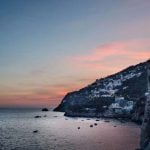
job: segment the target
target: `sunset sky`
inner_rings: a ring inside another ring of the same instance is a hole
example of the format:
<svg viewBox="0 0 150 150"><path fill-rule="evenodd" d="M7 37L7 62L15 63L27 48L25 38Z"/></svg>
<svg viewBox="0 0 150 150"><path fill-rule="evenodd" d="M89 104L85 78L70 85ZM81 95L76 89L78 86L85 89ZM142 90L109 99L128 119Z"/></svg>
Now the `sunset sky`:
<svg viewBox="0 0 150 150"><path fill-rule="evenodd" d="M56 106L62 99L65 94L70 91L79 89L84 86L89 84L97 79L124 69L128 66L133 65L146 60L150 58L150 0L0 0L0 107L45 107Z"/></svg>

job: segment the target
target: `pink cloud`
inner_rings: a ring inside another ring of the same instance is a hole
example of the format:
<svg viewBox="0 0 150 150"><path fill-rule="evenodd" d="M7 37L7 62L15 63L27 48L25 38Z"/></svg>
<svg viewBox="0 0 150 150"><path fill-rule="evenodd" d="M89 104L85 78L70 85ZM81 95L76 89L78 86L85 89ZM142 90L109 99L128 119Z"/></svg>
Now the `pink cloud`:
<svg viewBox="0 0 150 150"><path fill-rule="evenodd" d="M81 68L86 70L87 69L91 70L91 71L95 70L100 69L105 72L107 70L109 70L110 73L114 71L118 71L124 67L126 67L129 65L131 65L139 62L144 61L150 58L150 40L148 39L144 40L136 40L124 41L120 41L104 44L99 46L91 51L89 54L70 57L70 62L72 62L74 66L75 66L81 69Z"/></svg>

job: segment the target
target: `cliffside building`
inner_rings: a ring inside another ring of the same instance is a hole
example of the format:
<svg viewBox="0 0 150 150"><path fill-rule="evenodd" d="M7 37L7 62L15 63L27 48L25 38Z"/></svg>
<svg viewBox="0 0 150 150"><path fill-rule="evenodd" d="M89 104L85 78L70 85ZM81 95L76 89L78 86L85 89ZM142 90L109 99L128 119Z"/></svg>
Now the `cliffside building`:
<svg viewBox="0 0 150 150"><path fill-rule="evenodd" d="M111 104L109 108L111 109L109 110L115 113L122 114L126 113L124 114L129 113L130 113L133 108L133 101L129 101L124 99L124 97L115 97L115 102Z"/></svg>

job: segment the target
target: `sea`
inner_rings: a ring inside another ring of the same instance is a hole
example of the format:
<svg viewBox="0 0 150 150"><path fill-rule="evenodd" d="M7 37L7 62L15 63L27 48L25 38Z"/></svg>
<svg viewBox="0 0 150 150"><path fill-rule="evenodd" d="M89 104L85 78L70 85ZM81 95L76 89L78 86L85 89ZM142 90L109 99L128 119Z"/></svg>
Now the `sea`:
<svg viewBox="0 0 150 150"><path fill-rule="evenodd" d="M130 122L125 122L123 123L119 121L115 120L102 119L94 118L77 118L65 117L63 113L50 111L46 112L42 112L41 109L0 109L0 150L134 150L139 147L140 130L140 126ZM41 116L41 118L35 118L35 116Z"/></svg>

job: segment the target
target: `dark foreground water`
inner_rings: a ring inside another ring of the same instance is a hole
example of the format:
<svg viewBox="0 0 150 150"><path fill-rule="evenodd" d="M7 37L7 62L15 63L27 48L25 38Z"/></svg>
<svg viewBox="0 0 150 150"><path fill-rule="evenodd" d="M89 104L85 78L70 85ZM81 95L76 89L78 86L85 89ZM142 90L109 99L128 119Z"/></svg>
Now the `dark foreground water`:
<svg viewBox="0 0 150 150"><path fill-rule="evenodd" d="M30 109L24 109L20 110L12 109L13 110L7 109L0 109L0 150L134 150L138 147L140 131L139 127L137 125L130 123L119 123L121 122L111 120L110 122L105 122L104 120L96 121L96 119L92 119L88 120L85 118L68 118L63 116L63 113L51 112L52 111L46 112L41 112L40 110ZM34 118L37 114L42 116L47 115L47 117L38 118ZM89 125L94 125L95 122L99 125L91 127ZM33 133L34 130L38 130L38 133ZM79 127L80 125L80 129L76 129Z"/></svg>

